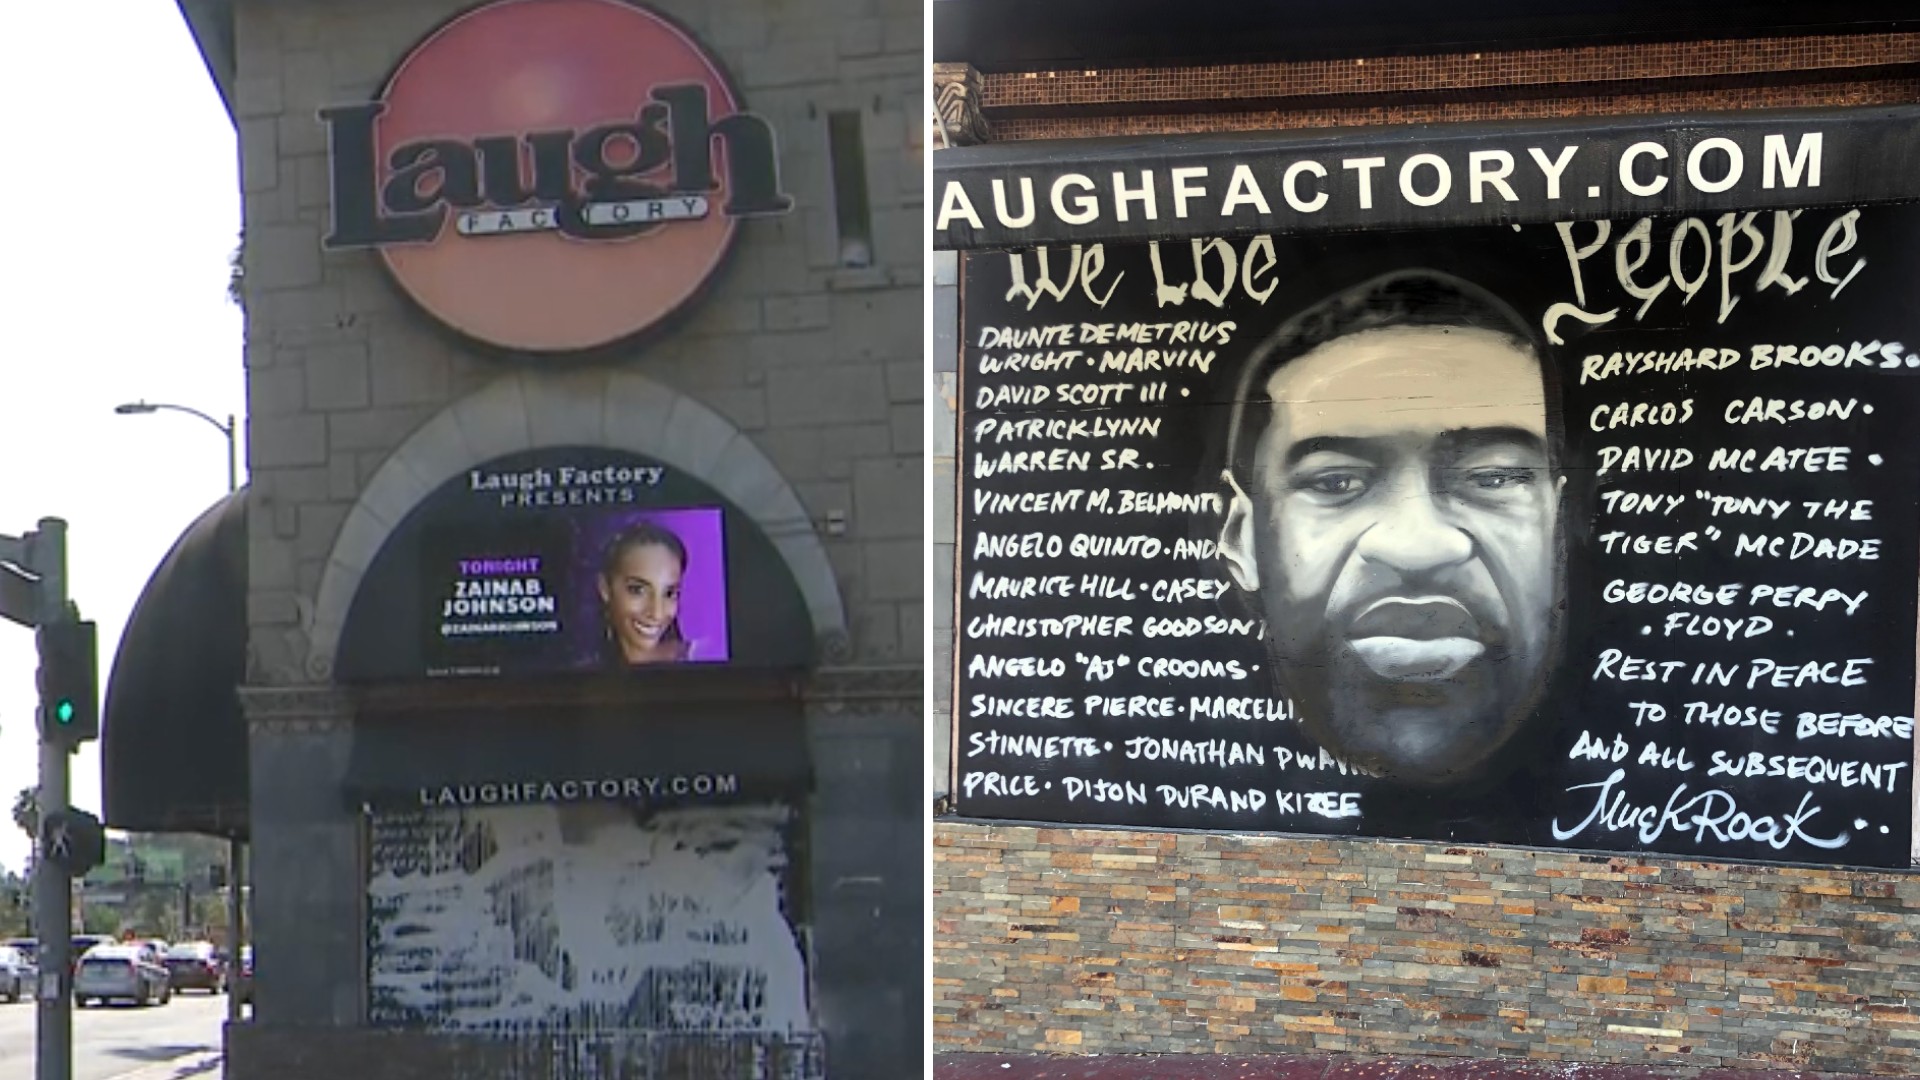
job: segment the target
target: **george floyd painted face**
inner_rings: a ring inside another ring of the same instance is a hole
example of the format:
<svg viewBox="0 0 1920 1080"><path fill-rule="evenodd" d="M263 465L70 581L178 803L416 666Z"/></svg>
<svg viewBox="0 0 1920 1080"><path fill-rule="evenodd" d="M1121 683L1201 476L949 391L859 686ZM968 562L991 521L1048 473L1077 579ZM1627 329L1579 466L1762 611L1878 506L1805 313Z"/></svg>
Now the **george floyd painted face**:
<svg viewBox="0 0 1920 1080"><path fill-rule="evenodd" d="M1553 472L1541 360L1509 334L1470 326L1421 324L1365 329L1326 341L1273 370L1263 386L1270 415L1250 454L1226 474L1230 503L1219 546L1235 584L1257 596L1269 629L1269 647L1284 689L1296 699L1306 734L1345 760L1414 786L1441 787L1478 778L1519 731L1541 694L1554 652L1562 560L1558 529L1563 479Z"/></svg>

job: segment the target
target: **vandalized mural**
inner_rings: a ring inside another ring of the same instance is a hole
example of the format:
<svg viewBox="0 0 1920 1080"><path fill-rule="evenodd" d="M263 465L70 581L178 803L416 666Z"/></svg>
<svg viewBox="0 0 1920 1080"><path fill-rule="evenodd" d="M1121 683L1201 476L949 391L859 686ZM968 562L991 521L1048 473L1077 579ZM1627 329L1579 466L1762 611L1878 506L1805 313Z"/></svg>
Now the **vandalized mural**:
<svg viewBox="0 0 1920 1080"><path fill-rule="evenodd" d="M803 1042L810 1030L805 959L788 911L786 836L789 811L770 806L665 811L643 818L631 806L607 802L386 812L371 817L369 1016L375 1023L503 1034L550 1032L586 1035L641 1031L658 1035L762 1035Z"/></svg>
<svg viewBox="0 0 1920 1080"><path fill-rule="evenodd" d="M1425 838L1861 865L1906 865L1910 837L1918 452L1905 430L1920 384L1919 320L1909 299L1920 213L1907 205L1432 230L1039 248L966 257L957 807L965 815L1053 821Z"/></svg>

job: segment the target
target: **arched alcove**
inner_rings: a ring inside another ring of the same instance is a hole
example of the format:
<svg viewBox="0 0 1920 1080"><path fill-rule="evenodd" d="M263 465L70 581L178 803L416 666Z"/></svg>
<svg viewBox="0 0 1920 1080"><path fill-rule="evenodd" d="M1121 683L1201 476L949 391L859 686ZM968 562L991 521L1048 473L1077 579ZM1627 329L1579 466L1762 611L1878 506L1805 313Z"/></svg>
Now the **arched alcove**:
<svg viewBox="0 0 1920 1080"><path fill-rule="evenodd" d="M513 453L546 448L592 445L648 456L698 477L748 517L775 548L804 597L822 657L842 652L846 635L845 611L830 561L796 492L751 438L699 401L644 376L624 372L588 371L556 375L521 373L506 376L443 410L404 442L375 473L349 513L329 555L315 601L306 668L311 679L331 679L347 616L366 572L401 522L424 498L467 469Z"/></svg>

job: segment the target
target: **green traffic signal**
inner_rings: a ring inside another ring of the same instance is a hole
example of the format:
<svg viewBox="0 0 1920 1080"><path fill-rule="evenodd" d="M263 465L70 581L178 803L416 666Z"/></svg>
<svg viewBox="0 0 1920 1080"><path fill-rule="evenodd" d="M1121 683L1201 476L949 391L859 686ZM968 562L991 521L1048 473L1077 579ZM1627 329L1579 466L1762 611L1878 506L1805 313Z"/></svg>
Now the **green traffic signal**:
<svg viewBox="0 0 1920 1080"><path fill-rule="evenodd" d="M67 621L38 627L37 642L40 662L41 722L65 744L97 738L99 731L96 628L91 622Z"/></svg>

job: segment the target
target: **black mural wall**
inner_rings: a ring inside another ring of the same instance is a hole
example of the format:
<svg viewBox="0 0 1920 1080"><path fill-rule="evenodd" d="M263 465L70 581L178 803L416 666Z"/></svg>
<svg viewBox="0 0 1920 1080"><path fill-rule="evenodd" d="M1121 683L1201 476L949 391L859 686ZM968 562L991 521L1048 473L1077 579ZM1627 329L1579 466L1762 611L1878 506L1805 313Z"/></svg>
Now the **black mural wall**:
<svg viewBox="0 0 1920 1080"><path fill-rule="evenodd" d="M1383 233L1269 237L970 253L966 258L956 807L966 815L1030 820L1443 839L1868 866L1908 863L1915 647L1916 388L1920 388L1920 319L1912 302L1920 211L1906 205Z"/></svg>

